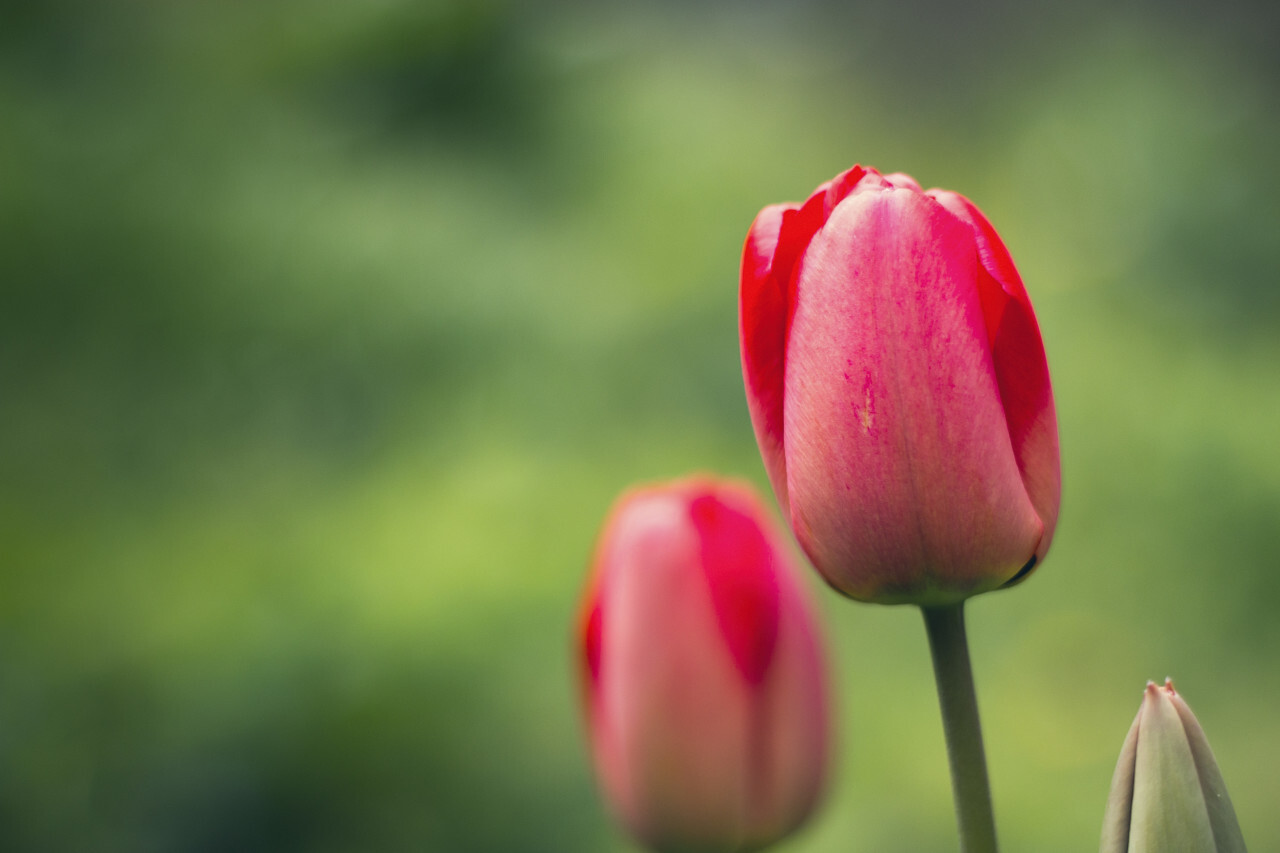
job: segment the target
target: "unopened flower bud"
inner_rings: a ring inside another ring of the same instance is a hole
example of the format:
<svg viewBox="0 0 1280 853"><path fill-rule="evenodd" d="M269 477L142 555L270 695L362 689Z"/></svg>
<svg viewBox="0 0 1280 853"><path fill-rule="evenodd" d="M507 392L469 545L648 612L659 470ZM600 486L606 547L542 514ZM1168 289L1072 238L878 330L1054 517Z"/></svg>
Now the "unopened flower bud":
<svg viewBox="0 0 1280 853"><path fill-rule="evenodd" d="M605 525L585 597L577 651L585 695L589 741L601 786L615 814L651 850L725 853L760 849L794 830L812 810L824 783L828 735L827 688L816 618L785 545L752 492L740 484L699 478L633 491L618 502Z"/></svg>
<svg viewBox="0 0 1280 853"><path fill-rule="evenodd" d="M1100 853L1245 853L1246 849L1238 822L1215 759L1200 724L1168 679L1163 686L1148 682L1142 705L1124 743L1114 776L1104 819Z"/></svg>

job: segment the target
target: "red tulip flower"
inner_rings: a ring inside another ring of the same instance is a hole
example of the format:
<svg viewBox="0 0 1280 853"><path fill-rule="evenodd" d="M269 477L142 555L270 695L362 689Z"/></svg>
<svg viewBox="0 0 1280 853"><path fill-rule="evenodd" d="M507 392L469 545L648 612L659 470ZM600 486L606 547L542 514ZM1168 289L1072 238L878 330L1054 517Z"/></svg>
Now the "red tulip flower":
<svg viewBox="0 0 1280 853"><path fill-rule="evenodd" d="M605 524L584 603L579 649L590 743L600 784L614 811L639 840L656 850L733 851L758 849L792 831L812 810L824 781L828 719L825 675L816 623L791 560L754 495L745 486L699 479L636 490L621 498Z"/></svg>
<svg viewBox="0 0 1280 853"><path fill-rule="evenodd" d="M753 426L772 485L798 540L816 567L837 590L860 600L940 606L1021 580L1046 555L1059 513L1060 475L1056 418L1043 344L1028 295L999 236L980 211L962 195L934 189L924 193L911 177L855 167L818 188L803 205L774 205L761 210L747 237L741 270L740 329L744 377Z"/></svg>

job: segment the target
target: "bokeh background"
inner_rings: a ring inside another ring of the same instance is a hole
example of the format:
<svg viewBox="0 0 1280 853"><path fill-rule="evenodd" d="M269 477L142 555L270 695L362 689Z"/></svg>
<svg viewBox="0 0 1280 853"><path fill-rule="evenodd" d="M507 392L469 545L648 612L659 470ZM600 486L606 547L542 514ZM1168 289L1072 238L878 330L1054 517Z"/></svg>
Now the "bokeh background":
<svg viewBox="0 0 1280 853"><path fill-rule="evenodd" d="M1113 764L1146 680L1172 675L1209 732L1252 849L1280 850L1280 557L1280 40L1274 3L852 3L246 2L54 0L0 5L0 850L29 851L629 851L597 799L579 731L569 634L594 533L614 495L629 483L712 469L766 485L743 402L736 341L736 275L742 237L759 206L796 198L857 160L966 193L1001 229L1034 298L1047 344L1061 421L1065 498L1055 549L1031 583L974 601L969 617L1000 827L1007 850L1094 850ZM923 631L915 611L844 602L813 582L826 619L842 724L834 783L824 808L786 851L941 851L955 848L946 764Z"/></svg>

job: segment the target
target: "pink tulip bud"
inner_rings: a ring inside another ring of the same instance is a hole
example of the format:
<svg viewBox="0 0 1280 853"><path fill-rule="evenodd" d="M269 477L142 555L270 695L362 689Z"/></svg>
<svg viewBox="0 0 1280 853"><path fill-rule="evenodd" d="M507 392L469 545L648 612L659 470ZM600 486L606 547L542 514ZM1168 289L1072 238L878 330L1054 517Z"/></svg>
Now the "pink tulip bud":
<svg viewBox="0 0 1280 853"><path fill-rule="evenodd" d="M760 211L747 237L741 270L740 333L744 376L752 422L770 480L800 544L831 585L857 600L942 605L1021 580L1046 555L1059 511L1060 477L1056 417L1044 350L1032 306L1006 248L981 212L962 195L934 189L924 193L912 178L856 166L819 187L803 205L774 205Z"/></svg>
<svg viewBox="0 0 1280 853"><path fill-rule="evenodd" d="M816 621L786 550L749 487L701 478L631 491L617 502L602 532L585 598L578 642L590 744L599 782L615 813L637 838L655 850L733 851L758 849L795 829L812 810L824 781L828 728L826 682Z"/></svg>

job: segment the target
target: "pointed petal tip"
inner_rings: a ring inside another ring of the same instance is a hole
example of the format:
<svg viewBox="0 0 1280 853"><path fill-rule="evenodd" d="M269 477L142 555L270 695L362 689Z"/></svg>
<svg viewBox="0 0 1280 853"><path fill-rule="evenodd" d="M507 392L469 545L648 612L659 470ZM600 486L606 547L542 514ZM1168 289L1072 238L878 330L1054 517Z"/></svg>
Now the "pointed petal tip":
<svg viewBox="0 0 1280 853"><path fill-rule="evenodd" d="M923 190L919 183L911 176L903 172L894 172L883 175L884 179L894 188L909 189L918 193L923 193Z"/></svg>

